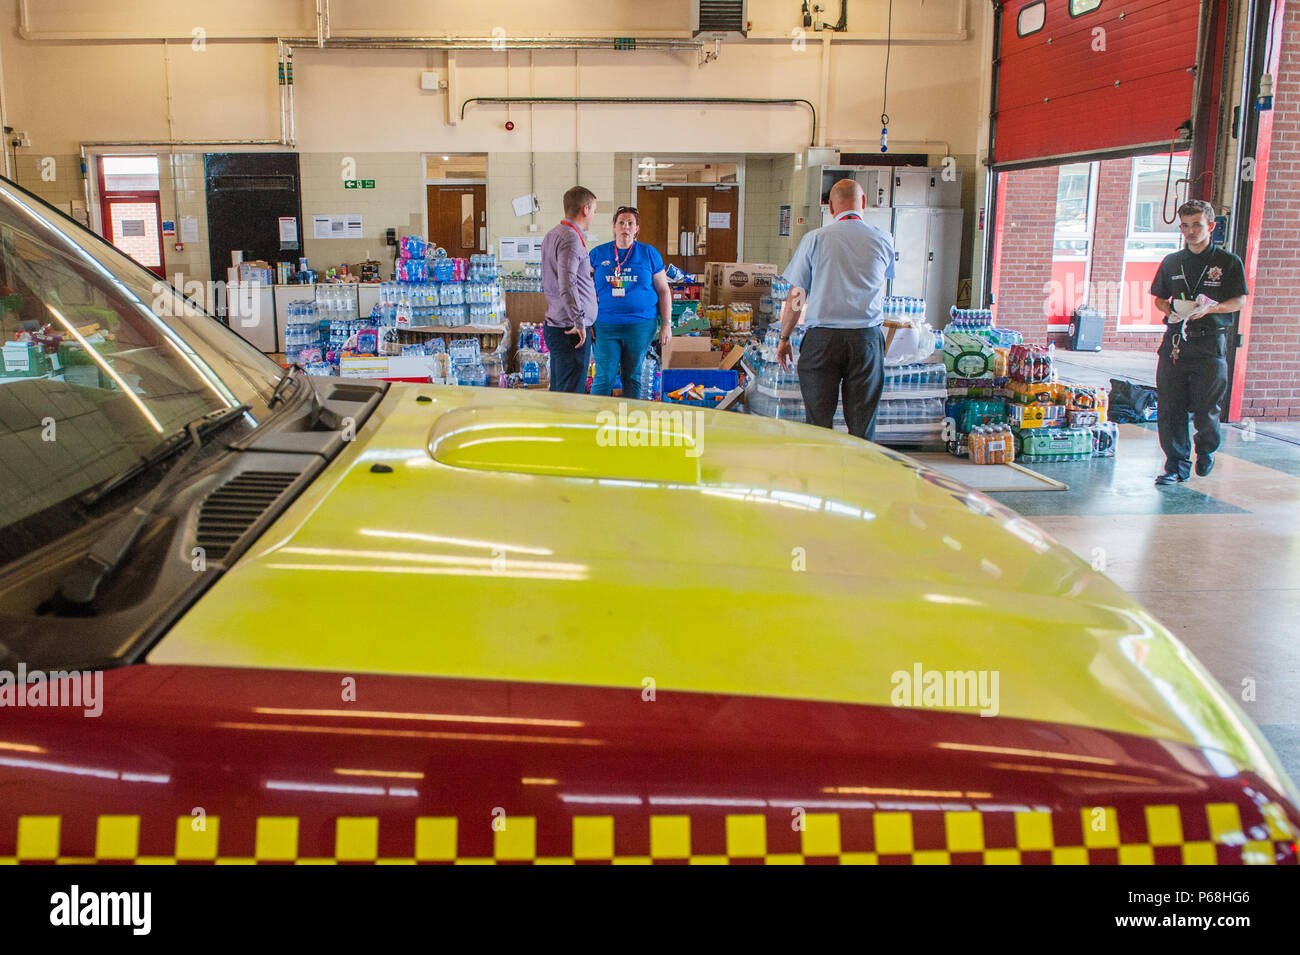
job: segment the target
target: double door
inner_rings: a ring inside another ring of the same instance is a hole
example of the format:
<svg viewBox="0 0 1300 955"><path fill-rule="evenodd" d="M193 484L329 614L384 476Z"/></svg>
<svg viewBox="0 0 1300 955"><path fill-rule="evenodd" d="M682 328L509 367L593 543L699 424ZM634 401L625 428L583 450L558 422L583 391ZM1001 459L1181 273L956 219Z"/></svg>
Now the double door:
<svg viewBox="0 0 1300 955"><path fill-rule="evenodd" d="M689 273L703 272L707 262L733 262L737 260L738 234L739 186L702 186L665 186L661 188L638 187L637 202L641 225L639 241L654 246L662 255L666 264L672 264ZM596 230L604 234L604 223Z"/></svg>

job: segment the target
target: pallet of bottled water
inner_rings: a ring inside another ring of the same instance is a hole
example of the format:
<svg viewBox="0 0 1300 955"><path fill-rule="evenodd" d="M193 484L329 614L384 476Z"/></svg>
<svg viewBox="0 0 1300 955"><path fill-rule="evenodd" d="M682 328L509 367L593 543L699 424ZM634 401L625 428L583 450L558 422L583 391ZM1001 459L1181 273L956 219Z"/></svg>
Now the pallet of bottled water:
<svg viewBox="0 0 1300 955"><path fill-rule="evenodd" d="M541 265L537 263L527 263L521 272L507 272L502 275L502 281L505 291L512 292L542 292Z"/></svg>

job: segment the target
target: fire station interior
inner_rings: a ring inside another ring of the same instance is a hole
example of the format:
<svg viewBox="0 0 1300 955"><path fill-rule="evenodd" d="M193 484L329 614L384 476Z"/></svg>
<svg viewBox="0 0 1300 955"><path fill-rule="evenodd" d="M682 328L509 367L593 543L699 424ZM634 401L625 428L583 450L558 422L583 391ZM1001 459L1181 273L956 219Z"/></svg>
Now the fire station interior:
<svg viewBox="0 0 1300 955"><path fill-rule="evenodd" d="M1300 4L1273 0L1157 0L1126 11L1120 0L858 0L817 5L778 0L712 5L697 0L409 5L388 0L218 4L148 0L121 9L83 0L50 5L24 0L0 5L0 110L4 176L89 228L180 289L242 279L241 267L263 262L277 297L310 275L321 286L365 263L363 279L388 280L401 263L400 236L418 235L468 261L495 255L511 303L539 293L540 240L561 220L564 190L582 183L598 197L588 245L612 241L615 209L636 208L643 241L688 277L726 262L787 269L803 236L831 221L828 186L842 177L867 185L869 221L882 223L901 256L892 297L920 306L940 339L960 316L981 315L1006 338L1049 349L1062 380L1111 394L1110 452L1030 464L1043 487L988 486L988 496L1033 522L1136 598L1195 654L1273 746L1293 779L1300 779L1300 439L1300 333L1294 320L1300 183ZM1183 248L1178 208L1200 198L1214 207L1212 244L1241 260L1249 295L1225 336L1227 378L1213 471L1165 487L1155 391L1165 320L1150 291L1160 262ZM281 362L291 344L273 334L253 347ZM697 25L717 8L736 6L732 21ZM899 449L953 457L943 443ZM1116 388L1135 398L1121 414ZM930 198L904 199L913 182ZM767 323L781 314L769 297Z"/></svg>

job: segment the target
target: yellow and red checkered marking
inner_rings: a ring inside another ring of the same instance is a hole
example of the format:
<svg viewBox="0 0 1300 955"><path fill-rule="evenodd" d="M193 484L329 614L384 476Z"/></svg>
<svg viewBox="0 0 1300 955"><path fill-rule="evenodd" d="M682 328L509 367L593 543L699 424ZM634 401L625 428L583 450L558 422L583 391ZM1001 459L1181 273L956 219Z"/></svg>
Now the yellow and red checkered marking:
<svg viewBox="0 0 1300 955"><path fill-rule="evenodd" d="M983 809L809 812L795 824L779 812L722 814L580 815L543 823L533 816L479 817L426 816L383 824L378 816L262 816L247 820L180 816L162 826L159 818L117 813L82 819L29 814L18 818L12 855L0 857L0 863L269 864L683 864L1269 864L1296 861L1293 828L1280 807L1262 807L1263 823L1244 829L1237 804L1215 803L1199 807L1152 805L1121 813L1107 806L1066 813Z"/></svg>

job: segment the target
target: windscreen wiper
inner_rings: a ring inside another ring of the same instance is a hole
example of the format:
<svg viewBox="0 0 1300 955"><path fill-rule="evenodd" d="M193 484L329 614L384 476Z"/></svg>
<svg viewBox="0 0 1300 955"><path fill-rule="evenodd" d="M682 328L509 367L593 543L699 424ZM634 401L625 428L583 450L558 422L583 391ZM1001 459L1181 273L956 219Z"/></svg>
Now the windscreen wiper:
<svg viewBox="0 0 1300 955"><path fill-rule="evenodd" d="M306 383L311 396L312 410L309 417L308 430L316 430L318 423L324 423L326 430L339 430L342 426L342 419L337 413L327 408L318 391L301 365L295 363L290 365L284 377L278 382L268 402L268 408L272 407L282 396L281 388L288 382L302 380ZM299 376L292 376L295 369L299 372Z"/></svg>
<svg viewBox="0 0 1300 955"><path fill-rule="evenodd" d="M93 601L100 585L124 560L142 531L178 480L202 449L204 435L251 409L247 404L210 413L187 423L181 432L191 440L187 452L145 497L136 503L128 514L119 520L98 538L61 582L54 602L60 609L85 612ZM167 456L183 445L168 444Z"/></svg>
<svg viewBox="0 0 1300 955"><path fill-rule="evenodd" d="M162 441L136 463L103 482L79 498L78 502L83 509L91 508L129 481L185 449L190 443L187 439L188 425ZM200 426L200 434L204 435L251 409L247 404L216 411L194 421Z"/></svg>
<svg viewBox="0 0 1300 955"><path fill-rule="evenodd" d="M293 376L293 371L300 367L296 364L291 364L274 388L273 391L267 402L268 409L273 408L277 401L283 397L283 390L287 384L296 384L298 379Z"/></svg>

